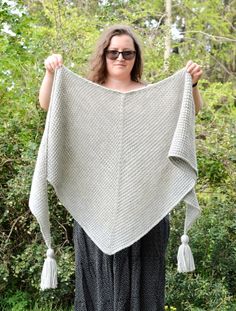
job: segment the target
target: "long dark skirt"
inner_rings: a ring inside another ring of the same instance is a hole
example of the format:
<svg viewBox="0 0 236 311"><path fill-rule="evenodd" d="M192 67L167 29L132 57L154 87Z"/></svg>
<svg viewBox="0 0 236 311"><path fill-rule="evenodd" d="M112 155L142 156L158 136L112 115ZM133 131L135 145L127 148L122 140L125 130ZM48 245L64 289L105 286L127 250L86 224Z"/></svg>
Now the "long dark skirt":
<svg viewBox="0 0 236 311"><path fill-rule="evenodd" d="M143 237L132 245L112 255L104 254L88 236L77 222L75 222L74 229L74 237L76 269L75 311L164 311L165 277L165 253L169 235L169 219L166 217Z"/></svg>

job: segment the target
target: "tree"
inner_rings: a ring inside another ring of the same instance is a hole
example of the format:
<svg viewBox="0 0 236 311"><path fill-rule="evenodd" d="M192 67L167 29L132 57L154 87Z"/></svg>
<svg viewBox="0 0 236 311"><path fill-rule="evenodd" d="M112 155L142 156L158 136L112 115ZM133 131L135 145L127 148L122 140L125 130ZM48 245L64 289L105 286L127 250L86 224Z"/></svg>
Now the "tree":
<svg viewBox="0 0 236 311"><path fill-rule="evenodd" d="M140 1L134 0L98 1L37 0L39 1L18 1L13 7L6 1L2 1L0 5L1 36L0 99L0 235L1 239L0 288L1 297L0 306L4 311L3 304L10 304L10 297L15 297L15 301L20 301L19 295L28 299L27 308L32 310L33 303L29 297L42 303L49 299L57 306L63 301L66 306L73 301L73 272L72 217L62 208L51 188L49 193L50 203L54 207L51 221L56 229L54 234L59 262L60 286L56 293L38 293L39 279L45 248L38 226L28 208L28 198L35 161L40 140L44 129L45 113L39 108L38 93L44 73L43 59L54 51L63 54L66 66L82 75L87 73L87 63L96 40L103 28L107 25L126 22L134 28L144 43L144 56L145 62L144 79L151 83L164 78L185 65L188 59L193 59L204 66L204 78L199 85L205 102L204 107L197 118L196 128L199 174L197 189L200 204L203 208L203 215L190 233L191 243L197 266L196 274L181 276L176 274L176 249L179 224L182 220L181 209L172 218L172 226L168 257L167 290L167 302L183 310L193 310L198 307L202 310L217 310L218 306L223 310L234 310L236 281L235 274L235 222L235 139L236 125L235 92L233 86L235 82L235 1L201 1L179 0L172 1L172 20L168 27L172 27L172 52L168 58L169 65L168 71L163 71L166 27L166 15L163 1ZM177 35L173 37L173 28Z"/></svg>

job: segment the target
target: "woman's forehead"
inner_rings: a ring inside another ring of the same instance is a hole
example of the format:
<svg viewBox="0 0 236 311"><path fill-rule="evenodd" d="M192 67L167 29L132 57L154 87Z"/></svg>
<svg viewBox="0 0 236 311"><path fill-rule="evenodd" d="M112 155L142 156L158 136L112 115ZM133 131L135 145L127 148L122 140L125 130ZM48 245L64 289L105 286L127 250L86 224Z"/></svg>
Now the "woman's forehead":
<svg viewBox="0 0 236 311"><path fill-rule="evenodd" d="M116 35L112 37L110 43L109 47L116 48L134 48L134 44L133 39L128 35L125 34L121 35Z"/></svg>

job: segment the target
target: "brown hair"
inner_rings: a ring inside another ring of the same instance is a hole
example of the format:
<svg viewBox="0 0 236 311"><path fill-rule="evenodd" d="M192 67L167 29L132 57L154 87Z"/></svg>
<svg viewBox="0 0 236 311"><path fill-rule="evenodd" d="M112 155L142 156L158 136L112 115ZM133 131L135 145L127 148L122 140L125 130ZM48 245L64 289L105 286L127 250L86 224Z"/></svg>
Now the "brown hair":
<svg viewBox="0 0 236 311"><path fill-rule="evenodd" d="M88 79L96 83L101 84L105 83L107 73L105 51L108 47L113 36L126 34L130 36L133 40L136 53L135 61L131 73L131 80L138 82L140 82L143 69L143 63L140 43L139 42L136 36L132 30L131 27L123 25L114 25L103 32L99 40L98 41L96 49L91 58L90 63L90 71L88 75Z"/></svg>

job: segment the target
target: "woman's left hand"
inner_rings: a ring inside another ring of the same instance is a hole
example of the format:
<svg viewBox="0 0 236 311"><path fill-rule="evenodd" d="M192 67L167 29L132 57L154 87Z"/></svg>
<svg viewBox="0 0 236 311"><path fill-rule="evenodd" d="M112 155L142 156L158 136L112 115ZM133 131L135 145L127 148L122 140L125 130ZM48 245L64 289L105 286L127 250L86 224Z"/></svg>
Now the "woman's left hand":
<svg viewBox="0 0 236 311"><path fill-rule="evenodd" d="M200 66L192 61L191 60L187 62L186 68L187 72L189 72L191 74L192 80L192 84L194 84L198 82L201 77L203 72Z"/></svg>

